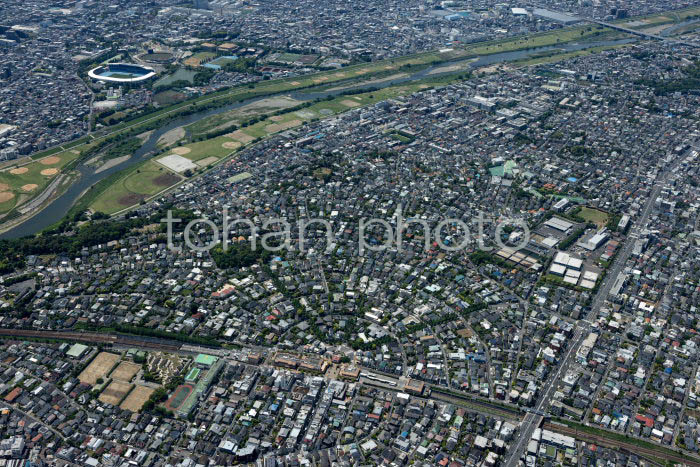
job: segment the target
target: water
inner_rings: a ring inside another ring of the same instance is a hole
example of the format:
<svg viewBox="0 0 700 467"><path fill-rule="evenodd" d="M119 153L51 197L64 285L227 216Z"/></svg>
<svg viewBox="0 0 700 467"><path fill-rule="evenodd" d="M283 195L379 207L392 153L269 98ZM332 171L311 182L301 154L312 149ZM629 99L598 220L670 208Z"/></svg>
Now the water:
<svg viewBox="0 0 700 467"><path fill-rule="evenodd" d="M115 173L126 169L149 158L157 149L157 141L166 132L181 126L185 126L207 117L229 111L269 97L263 96L174 119L153 132L140 148L126 161L100 173L94 173L96 169L81 163L77 168L81 176L70 188L47 205L37 214L4 233L0 234L0 238L17 238L35 234L60 221L65 215L82 193L101 180ZM591 42L579 44L577 43L535 48L528 50L498 53L473 59L462 59L453 63L469 62L470 67L474 68L526 58L533 54L551 50L574 51L592 47L617 45L632 42L636 39L624 39L626 40ZM362 84L333 91L306 92L302 91L282 93L301 101L307 101L337 95L349 89L381 88L423 79L429 76L433 78L441 74L428 75L437 68L444 67L446 62L422 70L408 76L378 83Z"/></svg>
<svg viewBox="0 0 700 467"><path fill-rule="evenodd" d="M669 27L661 31L659 35L663 37L667 37L675 33L675 32L688 25L699 23L700 21L699 19L689 19Z"/></svg>

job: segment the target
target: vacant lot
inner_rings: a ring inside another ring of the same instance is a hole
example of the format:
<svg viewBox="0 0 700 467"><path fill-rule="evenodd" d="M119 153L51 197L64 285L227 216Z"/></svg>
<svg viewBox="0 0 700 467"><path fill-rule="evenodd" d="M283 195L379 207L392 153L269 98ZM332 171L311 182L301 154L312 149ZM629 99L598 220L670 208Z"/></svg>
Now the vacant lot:
<svg viewBox="0 0 700 467"><path fill-rule="evenodd" d="M129 394L120 406L123 409L129 410L133 412L140 412L143 405L149 398L154 391L154 389L145 386L141 386L137 385Z"/></svg>
<svg viewBox="0 0 700 467"><path fill-rule="evenodd" d="M137 374L141 367L140 365L133 363L124 361L120 363L118 367L110 374L110 377L115 380L124 381L128 382Z"/></svg>
<svg viewBox="0 0 700 467"><path fill-rule="evenodd" d="M100 401L114 405L118 405L126 395L131 389L133 385L127 382L115 380L113 380L101 393L98 398Z"/></svg>
<svg viewBox="0 0 700 467"><path fill-rule="evenodd" d="M92 385L96 384L97 380L100 378L105 378L109 372L120 359L120 355L106 352L100 352L92 361L81 373L78 377L81 383L86 383Z"/></svg>

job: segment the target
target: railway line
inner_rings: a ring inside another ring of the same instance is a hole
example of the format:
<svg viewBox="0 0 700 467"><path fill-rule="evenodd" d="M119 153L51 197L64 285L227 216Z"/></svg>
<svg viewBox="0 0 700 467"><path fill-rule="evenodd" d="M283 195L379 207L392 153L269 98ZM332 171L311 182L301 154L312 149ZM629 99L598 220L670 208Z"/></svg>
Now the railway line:
<svg viewBox="0 0 700 467"><path fill-rule="evenodd" d="M638 444L612 439L609 437L598 435L557 423L544 423L543 428L552 431L571 436L578 440L587 442L610 448L627 451L644 457L648 457L680 463L692 467L700 467L700 460L693 460L685 456L678 454L674 454L666 451L662 451L658 448L651 448L642 446Z"/></svg>
<svg viewBox="0 0 700 467"><path fill-rule="evenodd" d="M0 328L0 336L22 338L52 339L93 344L109 344L121 346L131 346L166 351L178 351L182 349L183 343L155 337L118 334L107 334L92 332L68 331L49 331ZM633 442L628 442L576 429L560 423L546 421L541 425L545 429L574 437L578 440L628 452L646 458L663 460L681 463L691 467L700 467L700 459L695 460L679 453L675 454L667 448L662 451L658 448L646 447ZM450 403L506 419L519 422L529 415L517 408L493 403L480 399L445 391L438 387L431 386L429 395L417 396L423 399L428 399ZM402 392L399 387L387 385L382 378L376 378L377 381L363 381L363 384L394 392Z"/></svg>
<svg viewBox="0 0 700 467"><path fill-rule="evenodd" d="M517 409L495 404L482 400L445 392L432 386L429 398L458 405L479 409L485 412L494 414L506 419L520 421L524 416L523 412Z"/></svg>
<svg viewBox="0 0 700 467"><path fill-rule="evenodd" d="M176 351L180 349L182 344L176 341L172 341L165 339L147 336L137 336L121 334L107 334L91 332L67 331L49 331L1 328L0 331L0 336L24 338L51 339L90 343L93 344L107 344L129 346L143 347L166 351Z"/></svg>

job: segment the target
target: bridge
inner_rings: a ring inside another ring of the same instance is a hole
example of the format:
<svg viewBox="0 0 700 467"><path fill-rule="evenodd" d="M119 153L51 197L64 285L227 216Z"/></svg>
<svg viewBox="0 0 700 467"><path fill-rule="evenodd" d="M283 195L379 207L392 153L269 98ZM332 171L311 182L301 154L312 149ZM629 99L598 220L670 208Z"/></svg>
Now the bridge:
<svg viewBox="0 0 700 467"><path fill-rule="evenodd" d="M584 21L597 24L606 27L616 30L646 38L664 41L674 45L688 46L693 47L700 48L700 43L674 39L656 34L648 33L643 31L621 26L620 24L610 23L598 20L592 19L580 18Z"/></svg>

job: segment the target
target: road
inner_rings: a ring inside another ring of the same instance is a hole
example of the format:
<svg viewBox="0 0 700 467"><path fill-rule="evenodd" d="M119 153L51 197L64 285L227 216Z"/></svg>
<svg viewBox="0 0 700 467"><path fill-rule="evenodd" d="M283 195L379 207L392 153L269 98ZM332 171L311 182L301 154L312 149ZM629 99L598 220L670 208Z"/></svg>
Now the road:
<svg viewBox="0 0 700 467"><path fill-rule="evenodd" d="M554 376L547 379L543 387L545 388L536 405L536 411L540 413L546 412L559 381L559 377L565 375L571 363L570 357L576 354L585 336L589 334L592 328L592 322L596 321L601 309L605 303L612 287L625 266L634 246L637 237L641 229L645 227L651 214L655 201L669 176L686 156L685 155L676 157L672 164L667 165L662 173L657 177L641 214L630 230L629 234L604 279L598 292L592 302L590 315L592 319L579 321L576 326L569 350L562 359L558 369ZM506 467L511 467L517 464L521 458L534 431L542 422L542 416L530 412L526 417L516 438L511 445L506 458Z"/></svg>

